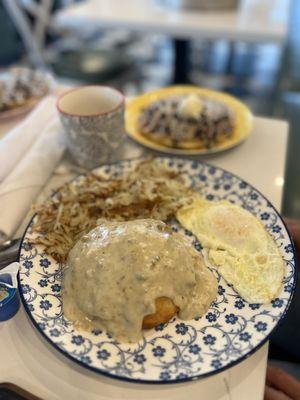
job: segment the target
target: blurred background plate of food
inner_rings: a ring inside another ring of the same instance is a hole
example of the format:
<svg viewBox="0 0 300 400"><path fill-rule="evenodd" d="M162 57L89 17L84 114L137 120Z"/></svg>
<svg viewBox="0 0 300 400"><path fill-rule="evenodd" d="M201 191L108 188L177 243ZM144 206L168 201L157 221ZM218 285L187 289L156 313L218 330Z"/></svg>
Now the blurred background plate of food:
<svg viewBox="0 0 300 400"><path fill-rule="evenodd" d="M151 149L171 154L194 155L209 154L227 150L243 142L251 133L253 115L246 105L229 95L219 92L194 86L173 86L146 93L130 101L126 109L126 130L129 136L141 144Z"/></svg>
<svg viewBox="0 0 300 400"><path fill-rule="evenodd" d="M14 68L7 69L0 72L0 120L4 119L13 118L27 113L45 96L52 92L55 86L54 81L50 74L45 72L37 71L27 68L14 67Z"/></svg>

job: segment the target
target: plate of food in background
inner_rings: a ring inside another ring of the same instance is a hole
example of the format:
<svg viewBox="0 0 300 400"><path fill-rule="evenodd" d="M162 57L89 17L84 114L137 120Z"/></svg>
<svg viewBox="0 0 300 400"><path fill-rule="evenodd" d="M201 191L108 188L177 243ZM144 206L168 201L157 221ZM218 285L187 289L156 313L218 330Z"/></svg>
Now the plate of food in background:
<svg viewBox="0 0 300 400"><path fill-rule="evenodd" d="M143 383L174 383L206 377L224 370L242 361L259 348L286 314L294 292L296 275L296 261L294 245L280 215L260 192L240 178L224 170L205 163L173 158L159 157L152 159L134 159L103 166L66 184L51 197L39 206L24 235L19 256L20 267L19 280L20 293L25 309L34 325L54 348L84 367L113 378Z"/></svg>
<svg viewBox="0 0 300 400"><path fill-rule="evenodd" d="M22 115L30 111L41 99L52 91L54 87L54 81L50 75L41 71L38 71L22 67L14 67L0 72L0 120L12 118Z"/></svg>
<svg viewBox="0 0 300 400"><path fill-rule="evenodd" d="M172 86L146 93L129 101L126 108L126 130L129 136L139 143L154 150L172 154L195 155L210 154L230 149L244 141L251 133L253 121L253 115L246 105L235 98L227 94L194 86Z"/></svg>

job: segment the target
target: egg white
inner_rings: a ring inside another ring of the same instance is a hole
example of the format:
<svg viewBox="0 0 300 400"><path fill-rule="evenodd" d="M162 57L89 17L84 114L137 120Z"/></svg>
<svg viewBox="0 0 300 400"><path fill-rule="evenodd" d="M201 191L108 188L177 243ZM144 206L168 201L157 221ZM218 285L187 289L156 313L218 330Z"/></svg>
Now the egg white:
<svg viewBox="0 0 300 400"><path fill-rule="evenodd" d="M207 251L209 261L218 268L218 271L228 283L233 285L234 289L249 303L267 303L277 296L280 290L284 273L284 263L281 255L274 241L261 224L250 212L238 206L226 201L209 201L202 199L196 199L191 205L180 209L176 215L179 222L196 236L202 245Z"/></svg>

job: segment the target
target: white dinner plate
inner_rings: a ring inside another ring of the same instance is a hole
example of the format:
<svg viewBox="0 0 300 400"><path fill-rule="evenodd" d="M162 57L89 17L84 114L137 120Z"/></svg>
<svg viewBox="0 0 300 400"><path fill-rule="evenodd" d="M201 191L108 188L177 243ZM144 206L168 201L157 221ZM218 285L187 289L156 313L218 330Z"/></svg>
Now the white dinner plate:
<svg viewBox="0 0 300 400"><path fill-rule="evenodd" d="M63 314L61 294L62 266L45 253L43 246L32 244L35 235L32 229L37 221L34 216L25 233L20 251L20 269L19 280L21 297L26 310L34 325L53 347L82 366L111 377L125 380L152 383L173 383L200 378L215 374L240 362L258 349L268 338L276 326L284 317L290 304L295 285L296 266L295 249L288 232L281 217L271 204L261 193L238 177L220 168L194 161L172 158L158 158L159 162L173 170L187 173L190 184L208 200L227 199L247 209L260 220L275 241L285 262L285 272L281 293L271 303L262 305L246 303L218 274L216 270L212 268L218 280L218 296L204 316L190 321L183 321L176 317L166 324L145 332L143 340L135 344L127 344L118 342L105 332L95 330L87 332L77 330L71 321L67 320ZM106 175L114 177L129 173L139 160L128 160L114 164L102 166L97 170ZM198 251L203 251L201 245L193 235L174 222L172 226L174 230L183 231ZM83 178L77 177L78 182Z"/></svg>

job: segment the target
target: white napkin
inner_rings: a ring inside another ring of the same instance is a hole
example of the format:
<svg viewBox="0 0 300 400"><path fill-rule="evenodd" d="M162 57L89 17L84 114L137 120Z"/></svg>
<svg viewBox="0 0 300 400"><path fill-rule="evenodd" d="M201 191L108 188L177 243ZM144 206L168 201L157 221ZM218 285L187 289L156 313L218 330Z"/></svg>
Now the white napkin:
<svg viewBox="0 0 300 400"><path fill-rule="evenodd" d="M48 96L41 101L22 123L18 125L9 133L5 135L3 139L0 140L0 182L4 180L28 150L50 121L55 117L57 113L55 105L56 100L54 96Z"/></svg>
<svg viewBox="0 0 300 400"><path fill-rule="evenodd" d="M0 225L0 235L5 237L11 237L26 215L41 189L49 178L62 156L65 148L62 129L57 116L51 121L22 159L7 177L0 185L0 208L1 212Z"/></svg>

